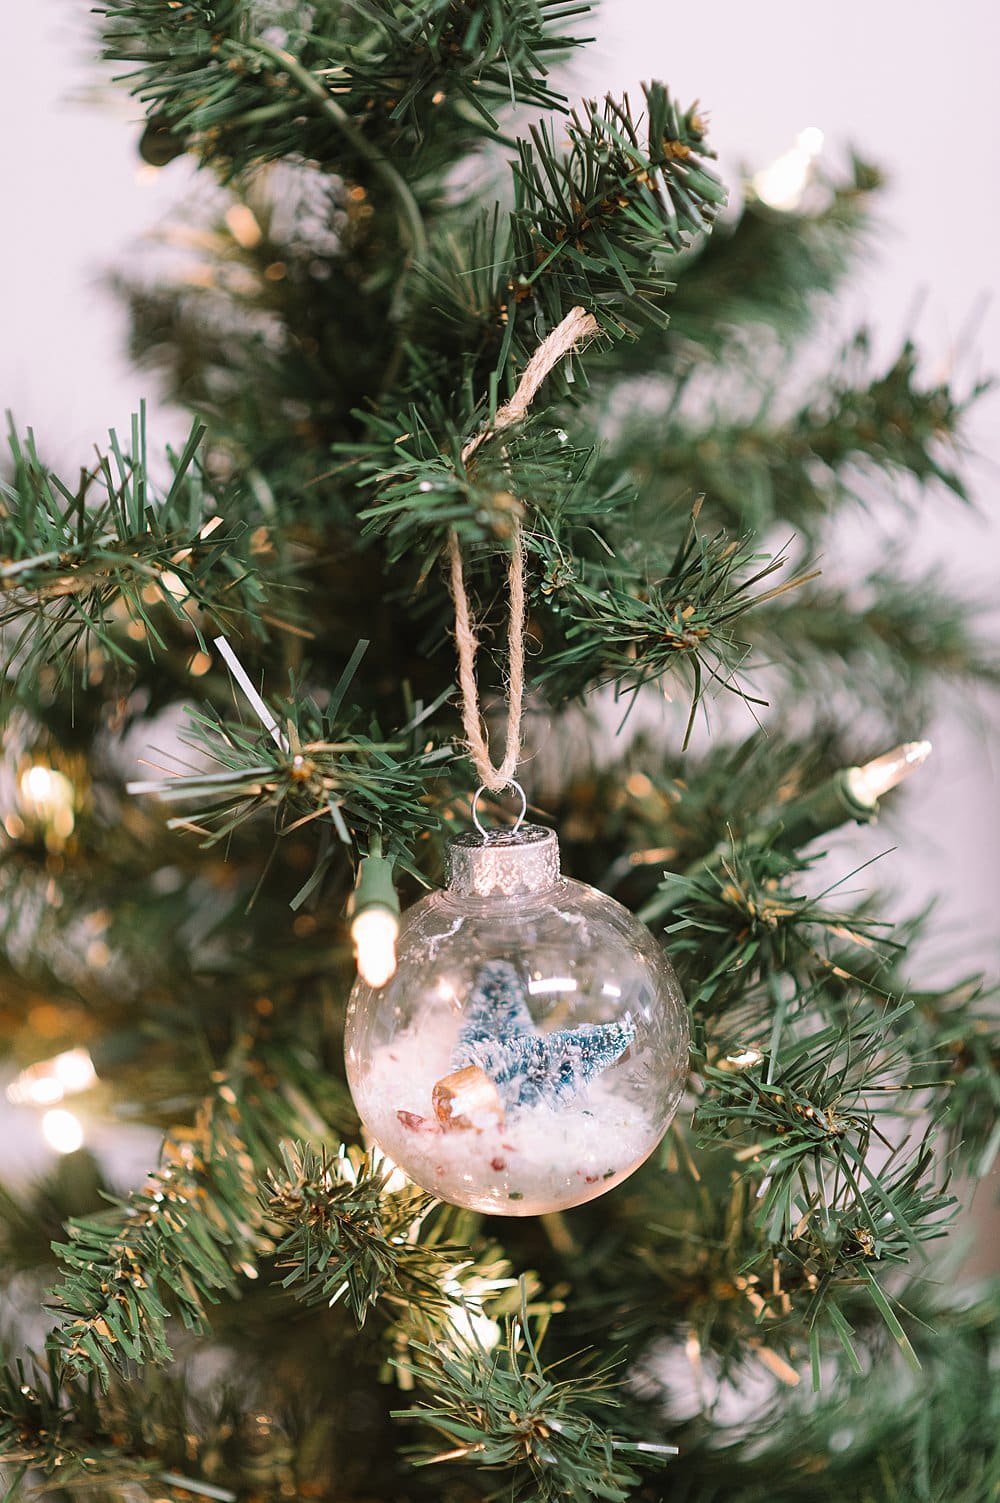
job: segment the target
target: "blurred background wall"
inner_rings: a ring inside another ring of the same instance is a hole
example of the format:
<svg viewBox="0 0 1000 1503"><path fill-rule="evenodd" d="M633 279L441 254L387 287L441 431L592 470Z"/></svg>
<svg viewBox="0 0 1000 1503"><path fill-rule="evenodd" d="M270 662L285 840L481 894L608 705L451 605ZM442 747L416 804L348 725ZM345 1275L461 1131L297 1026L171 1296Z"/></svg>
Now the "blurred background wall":
<svg viewBox="0 0 1000 1503"><path fill-rule="evenodd" d="M1000 311L992 301L1000 227L1000 120L995 73L1000 50L1000 9L993 0L964 0L945 14L930 0L842 0L837 7L782 0L755 7L729 0L681 9L651 0L607 0L590 25L603 41L571 81L571 92L626 89L650 75L664 79L682 102L701 100L728 181L743 167L755 172L785 151L804 127L820 127L834 166L852 144L889 174L869 258L816 342L816 361L832 357L846 333L865 322L875 330L877 357L886 364L908 333L917 340L928 377L951 371L964 391L981 373L1000 372ZM0 98L0 397L22 426L32 424L49 461L73 469L113 424L123 428L141 396L150 398L150 438L155 449L182 436L188 419L157 405L151 379L128 368L123 316L101 284L105 271L126 259L136 241L193 190L193 174L183 158L160 173L139 163L137 110L123 90L112 90L93 60L92 19L83 0L37 0L5 10L6 70ZM960 693L943 697L936 723L925 729L936 745L934 758L908 788L904 813L892 830L866 834L864 856L896 844L899 853L877 879L891 882L906 913L939 894L938 942L923 964L953 976L960 964L996 970L1000 900L1000 802L997 797L998 705ZM972 418L974 510L930 494L920 506L908 546L914 568L938 565L963 593L998 602L1000 587L1000 390L981 400ZM873 514L845 527L826 565L841 575L857 557L898 543Z"/></svg>

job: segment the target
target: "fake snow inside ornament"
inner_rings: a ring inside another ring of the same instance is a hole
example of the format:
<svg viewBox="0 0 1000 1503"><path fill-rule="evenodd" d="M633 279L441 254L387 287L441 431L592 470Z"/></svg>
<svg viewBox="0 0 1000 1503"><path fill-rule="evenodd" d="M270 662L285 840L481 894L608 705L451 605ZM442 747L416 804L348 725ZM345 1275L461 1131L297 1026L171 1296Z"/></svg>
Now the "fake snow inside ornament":
<svg viewBox="0 0 1000 1503"><path fill-rule="evenodd" d="M358 979L351 996L346 1025L347 1072L356 1106L373 1139L416 1183L451 1203L495 1214L530 1215L561 1209L591 1200L629 1176L656 1147L677 1108L687 1071L687 1012L674 972L651 934L627 909L589 885L560 877L557 836L530 824L516 831L461 835L450 842L448 887L415 903L401 921L396 974L379 990Z"/></svg>

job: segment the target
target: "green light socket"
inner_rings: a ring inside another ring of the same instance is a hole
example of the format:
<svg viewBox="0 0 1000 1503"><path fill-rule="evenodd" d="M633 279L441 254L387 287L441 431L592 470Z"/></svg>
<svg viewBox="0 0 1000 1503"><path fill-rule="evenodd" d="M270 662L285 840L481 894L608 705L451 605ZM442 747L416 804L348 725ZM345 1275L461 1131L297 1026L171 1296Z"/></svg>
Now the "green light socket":
<svg viewBox="0 0 1000 1503"><path fill-rule="evenodd" d="M361 860L356 884L349 907L351 918L370 908L380 907L398 916L400 912L400 905L393 881L393 863L391 859L380 855L369 855Z"/></svg>

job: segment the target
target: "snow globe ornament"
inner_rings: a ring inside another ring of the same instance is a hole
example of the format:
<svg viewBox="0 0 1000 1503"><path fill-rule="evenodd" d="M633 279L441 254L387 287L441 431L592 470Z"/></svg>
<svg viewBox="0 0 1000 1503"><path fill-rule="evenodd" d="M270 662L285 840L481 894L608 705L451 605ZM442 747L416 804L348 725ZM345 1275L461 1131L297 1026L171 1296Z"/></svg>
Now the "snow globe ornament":
<svg viewBox="0 0 1000 1503"><path fill-rule="evenodd" d="M583 1204L618 1184L636 1169L658 1145L680 1101L686 1075L688 1047L687 1011L675 974L654 937L627 909L593 887L561 876L557 836L543 827L524 825L512 831L472 832L451 839L447 887L418 901L402 918L396 970L382 987L358 979L349 1002L345 1040L348 1079L359 1114L377 1145L419 1185L452 1204L494 1214L533 1215Z"/></svg>

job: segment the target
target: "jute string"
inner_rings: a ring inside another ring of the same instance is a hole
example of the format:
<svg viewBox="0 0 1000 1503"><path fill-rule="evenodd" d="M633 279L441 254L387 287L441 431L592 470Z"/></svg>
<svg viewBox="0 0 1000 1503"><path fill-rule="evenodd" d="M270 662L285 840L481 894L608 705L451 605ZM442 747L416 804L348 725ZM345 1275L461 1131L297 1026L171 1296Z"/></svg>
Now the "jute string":
<svg viewBox="0 0 1000 1503"><path fill-rule="evenodd" d="M479 644L464 582L461 546L454 530L449 537L450 580L455 609L455 629L464 734L482 786L496 792L511 784L520 756L524 688L525 632L525 559L523 533L518 521L512 530L509 581L507 720L504 758L498 767L492 763L488 737L481 715L474 664ZM493 425L479 431L464 447L461 458L466 465L484 442L523 419L545 378L580 341L599 332L598 321L581 307L574 308L535 350L510 400L497 410Z"/></svg>

